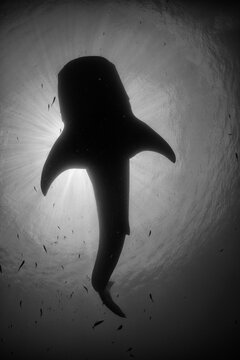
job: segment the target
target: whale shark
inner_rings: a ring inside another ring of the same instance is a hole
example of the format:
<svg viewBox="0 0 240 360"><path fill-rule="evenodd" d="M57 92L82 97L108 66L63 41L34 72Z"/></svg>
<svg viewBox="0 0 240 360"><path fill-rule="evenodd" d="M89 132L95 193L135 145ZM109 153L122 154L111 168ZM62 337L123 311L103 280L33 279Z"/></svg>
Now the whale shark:
<svg viewBox="0 0 240 360"><path fill-rule="evenodd" d="M86 169L92 184L97 207L99 230L99 242L97 254L92 274L91 282L94 289L99 295L104 305L108 307L112 312L121 317L127 316L112 298L110 289L114 283L110 279L117 264L122 251L126 235L130 235L129 216L129 184L130 170L129 163L131 158L142 151L154 151L164 156L174 163L176 162L176 156L170 145L157 133L149 126L134 115L132 111L129 98L114 64L104 57L98 56L83 56L70 61L58 72L58 95L61 117L65 127L51 148L43 167L41 177L41 190L45 197L54 180L63 172L69 169Z"/></svg>

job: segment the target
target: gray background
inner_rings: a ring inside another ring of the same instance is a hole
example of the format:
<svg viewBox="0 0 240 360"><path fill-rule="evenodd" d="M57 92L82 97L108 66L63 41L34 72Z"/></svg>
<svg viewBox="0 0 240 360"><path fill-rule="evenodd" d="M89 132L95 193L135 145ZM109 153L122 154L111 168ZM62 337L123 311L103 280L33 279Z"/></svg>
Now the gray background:
<svg viewBox="0 0 240 360"><path fill-rule="evenodd" d="M104 1L14 1L2 3L0 14L0 253L0 349L5 359L23 356L27 359L127 359L133 356L137 359L182 359L233 358L231 354L237 349L240 317L239 304L240 267L239 262L239 206L240 184L238 156L239 152L239 28L238 9L234 2L180 1ZM51 107L57 88L57 72L70 60L83 55L102 55L115 64L129 97L134 114L153 128L172 145L178 160L174 165L158 154L147 152L139 154L131 160L130 211L131 234L127 237L121 257L113 276L115 283L112 289L113 296L127 314L127 319L120 319L103 307L89 280L95 259L98 243L98 221L92 187L85 170L73 170L63 173L53 184L46 198L42 195L39 184L42 167L49 151L63 126L60 116L58 98ZM93 330L94 321L105 320ZM17 271L24 259L24 265Z"/></svg>

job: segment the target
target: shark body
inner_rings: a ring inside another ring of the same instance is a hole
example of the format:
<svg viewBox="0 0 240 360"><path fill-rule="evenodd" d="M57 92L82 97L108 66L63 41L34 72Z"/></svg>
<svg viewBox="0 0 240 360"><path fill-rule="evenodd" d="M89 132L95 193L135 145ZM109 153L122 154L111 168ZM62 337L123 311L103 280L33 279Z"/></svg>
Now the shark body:
<svg viewBox="0 0 240 360"><path fill-rule="evenodd" d="M174 152L168 143L145 123L135 117L131 109L129 99L114 64L101 56L88 56L78 58L67 63L58 74L58 95L62 119L64 123L64 128L61 134L52 147L42 170L41 183L42 193L46 195L52 183L62 172L71 168L85 168L92 182L97 206L99 225L99 247L92 275L92 284L105 305L118 316L125 317L124 313L111 297L110 289L113 283L110 278L116 266L124 244L125 236L130 234L128 214L129 204L129 159L141 151L155 151L166 157L174 163L176 159Z"/></svg>

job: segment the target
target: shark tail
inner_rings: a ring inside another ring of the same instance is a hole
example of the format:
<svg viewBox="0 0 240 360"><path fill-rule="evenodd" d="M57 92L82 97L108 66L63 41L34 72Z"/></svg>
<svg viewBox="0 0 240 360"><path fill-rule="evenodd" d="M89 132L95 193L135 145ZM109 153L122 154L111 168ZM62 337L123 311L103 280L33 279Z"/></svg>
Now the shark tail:
<svg viewBox="0 0 240 360"><path fill-rule="evenodd" d="M109 280L107 287L104 289L98 292L100 297L103 302L103 304L109 308L112 312L121 317L126 318L126 316L121 309L113 300L111 295L110 290L114 282L110 281Z"/></svg>

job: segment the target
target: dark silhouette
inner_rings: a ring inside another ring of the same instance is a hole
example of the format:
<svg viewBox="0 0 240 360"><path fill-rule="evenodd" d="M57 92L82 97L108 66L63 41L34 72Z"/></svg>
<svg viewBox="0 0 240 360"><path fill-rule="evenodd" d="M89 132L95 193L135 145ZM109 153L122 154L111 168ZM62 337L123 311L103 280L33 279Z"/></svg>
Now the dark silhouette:
<svg viewBox="0 0 240 360"><path fill-rule="evenodd" d="M25 260L23 260L18 269L18 271L21 269L25 262Z"/></svg>
<svg viewBox="0 0 240 360"><path fill-rule="evenodd" d="M92 182L96 200L99 222L99 232L100 236L97 256L92 275L92 285L99 294L104 304L117 315L125 317L124 313L111 298L110 289L113 283L109 280L121 254L126 234L130 234L128 210L129 206L129 159L143 150L156 151L175 163L175 154L167 142L147 125L135 117L131 109L129 99L114 65L105 58L98 56L87 56L73 60L65 65L58 75L58 95L61 113L64 124L64 129L52 148L44 165L41 180L41 189L45 196L51 184L60 173L71 168L85 168Z"/></svg>
<svg viewBox="0 0 240 360"><path fill-rule="evenodd" d="M51 107L53 105L56 99L56 97L55 95L51 104Z"/></svg>
<svg viewBox="0 0 240 360"><path fill-rule="evenodd" d="M88 288L85 286L83 286L87 293L88 293Z"/></svg>
<svg viewBox="0 0 240 360"><path fill-rule="evenodd" d="M104 322L104 320L100 320L100 321L95 322L93 326L92 327L93 329L97 326Z"/></svg>

